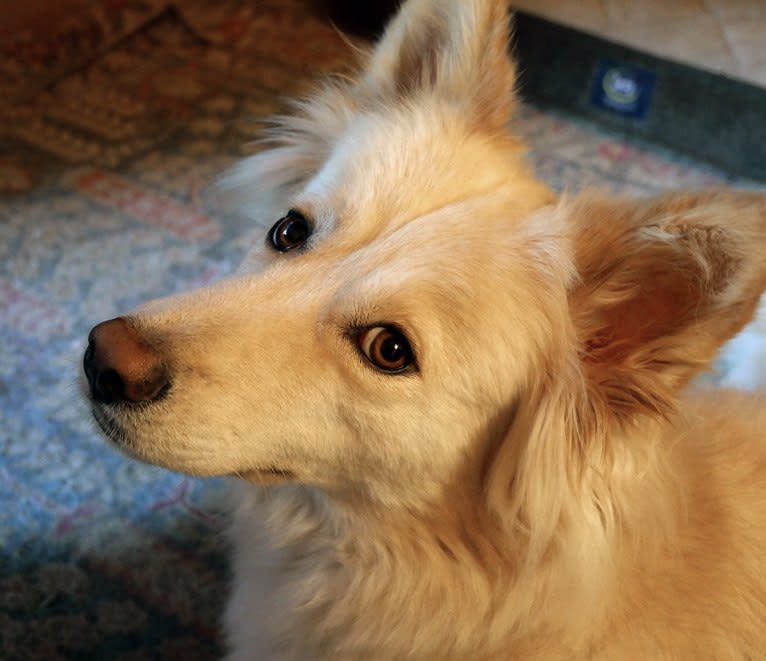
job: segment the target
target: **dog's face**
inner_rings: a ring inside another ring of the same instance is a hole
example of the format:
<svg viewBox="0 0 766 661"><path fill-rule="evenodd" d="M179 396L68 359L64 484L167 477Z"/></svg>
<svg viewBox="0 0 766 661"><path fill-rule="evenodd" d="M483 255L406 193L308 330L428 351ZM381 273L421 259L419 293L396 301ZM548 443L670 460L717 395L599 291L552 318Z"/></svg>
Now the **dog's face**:
<svg viewBox="0 0 766 661"><path fill-rule="evenodd" d="M575 450L589 430L603 427L596 415L621 419L648 411L660 412L667 398L745 318L755 302L760 275L742 266L740 238L754 239L755 229L722 240L711 225L734 207L760 219L760 202L691 197L633 206L590 199L561 204L524 169L522 149L504 127L512 112L513 67L507 56L507 18L505 2L433 2L413 0L394 21L357 80L328 89L303 106L297 118L286 119L276 147L245 162L234 176L235 186L259 189L258 214L271 214L273 225L257 243L237 276L206 289L151 303L130 315L94 328L85 361L95 417L110 438L126 451L143 460L198 475L232 474L259 481L300 481L338 492L366 493L386 502L419 501L450 485L467 464L478 475L489 475L488 454L511 442L514 466L543 464ZM560 449L521 449L518 431L541 436L540 423L531 422L548 396L546 441ZM735 322L705 326L700 310L740 309ZM706 337L677 362L685 368L664 369L685 336ZM656 357L650 370L637 356L646 350ZM699 278L716 279L716 288L693 284ZM671 335L675 349L657 358ZM733 272L745 273L734 285Z"/></svg>
<svg viewBox="0 0 766 661"><path fill-rule="evenodd" d="M237 176L250 188L278 167L287 168L282 193L270 208L274 227L255 245L237 277L206 290L150 304L129 317L130 334L159 362L165 383L160 396L136 404L129 401L95 402L96 416L118 444L141 459L197 474L238 474L263 479L297 479L326 486L401 490L401 483L433 485L486 430L529 369L530 357L542 351L539 328L547 323L533 312L540 287L550 288L560 275L544 272L550 241L542 237L547 230L522 222L533 210L553 200L549 191L530 176L521 162L522 148L502 127L512 96L512 68L505 51L508 19L504 9L492 31L500 57L487 70L506 88L492 90L493 119L483 98L469 101L467 90L455 95L435 80L398 90L392 79L420 75L415 70L375 73L386 59L393 68L403 44L380 45L360 81L315 102L292 154L287 146L244 163ZM478 72L484 66L446 48L453 35L445 31L438 44L424 44L424 48L444 50L443 58ZM508 363L502 372L496 370L497 347L508 347ZM337 119L323 123L317 116L332 102Z"/></svg>
<svg viewBox="0 0 766 661"><path fill-rule="evenodd" d="M239 276L206 290L150 304L130 317L130 325L161 362L170 383L158 400L136 406L122 402L96 406L121 432L113 436L130 452L146 460L193 473L283 477L334 487L377 479L401 491L400 483L435 484L451 464L457 463L515 391L549 338L539 330L552 324L534 304L543 291L563 288L559 274L545 272L551 230L524 220L534 208L550 199L548 191L535 183L499 147L451 121L456 143L440 144L445 128L427 125L416 109L400 119L370 116L355 120L321 169L289 203L253 249ZM507 356L502 372L495 365L499 346Z"/></svg>

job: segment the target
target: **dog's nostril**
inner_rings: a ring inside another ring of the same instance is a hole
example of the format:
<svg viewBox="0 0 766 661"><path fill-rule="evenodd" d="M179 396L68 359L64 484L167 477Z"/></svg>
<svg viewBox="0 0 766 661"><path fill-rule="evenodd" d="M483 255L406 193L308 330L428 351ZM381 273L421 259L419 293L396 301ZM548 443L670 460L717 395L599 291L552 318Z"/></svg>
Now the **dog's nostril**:
<svg viewBox="0 0 766 661"><path fill-rule="evenodd" d="M134 327L121 317L99 324L93 328L89 336L89 342L83 357L83 367L93 399L105 404L120 402L135 403L152 401L160 397L169 388L169 377L162 363L160 354L142 340Z"/></svg>
<svg viewBox="0 0 766 661"><path fill-rule="evenodd" d="M125 395L125 385L120 375L116 370L108 368L96 375L95 381L96 381L94 390L96 394L96 398L103 403L111 403L115 401L123 400Z"/></svg>

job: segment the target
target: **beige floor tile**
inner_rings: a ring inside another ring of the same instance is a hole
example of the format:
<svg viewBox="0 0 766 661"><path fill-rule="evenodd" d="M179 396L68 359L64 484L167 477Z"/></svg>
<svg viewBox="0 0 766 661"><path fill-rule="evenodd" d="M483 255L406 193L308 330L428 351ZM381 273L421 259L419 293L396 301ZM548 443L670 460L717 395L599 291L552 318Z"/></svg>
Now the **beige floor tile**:
<svg viewBox="0 0 766 661"><path fill-rule="evenodd" d="M704 4L711 13L724 18L748 18L752 19L757 18L766 19L766 0L704 0Z"/></svg>
<svg viewBox="0 0 766 661"><path fill-rule="evenodd" d="M515 8L588 32L597 33L606 28L608 22L606 13L601 0L562 1L558 0L514 0L511 4Z"/></svg>
<svg viewBox="0 0 766 661"><path fill-rule="evenodd" d="M630 21L636 21L643 23L650 21L662 21L666 19L674 19L698 15L706 10L703 0L602 0L605 11L610 21L619 24L623 24Z"/></svg>
<svg viewBox="0 0 766 661"><path fill-rule="evenodd" d="M723 24L723 32L739 64L744 70L748 70L756 66L760 65L766 68L766 22L747 20L730 20Z"/></svg>
<svg viewBox="0 0 766 661"><path fill-rule="evenodd" d="M732 51L717 22L707 15L701 14L682 21L658 21L614 23L609 25L607 37L646 52L715 71L728 70L737 64Z"/></svg>

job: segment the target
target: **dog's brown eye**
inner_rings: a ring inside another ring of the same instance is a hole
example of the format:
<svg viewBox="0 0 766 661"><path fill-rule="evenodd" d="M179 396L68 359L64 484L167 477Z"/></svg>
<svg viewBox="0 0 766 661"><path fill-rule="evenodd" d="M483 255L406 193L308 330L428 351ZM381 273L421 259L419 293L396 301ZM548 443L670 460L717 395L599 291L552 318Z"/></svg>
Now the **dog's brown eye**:
<svg viewBox="0 0 766 661"><path fill-rule="evenodd" d="M413 363L413 357L409 342L401 332L394 328L386 326L378 326L361 331L358 336L359 348L367 359L376 367L382 371L390 373L397 373L403 371Z"/></svg>
<svg viewBox="0 0 766 661"><path fill-rule="evenodd" d="M277 221L270 231L268 236L271 243L275 249L281 252L286 252L304 244L311 233L311 228L307 220L301 213L295 210L290 210L284 217Z"/></svg>

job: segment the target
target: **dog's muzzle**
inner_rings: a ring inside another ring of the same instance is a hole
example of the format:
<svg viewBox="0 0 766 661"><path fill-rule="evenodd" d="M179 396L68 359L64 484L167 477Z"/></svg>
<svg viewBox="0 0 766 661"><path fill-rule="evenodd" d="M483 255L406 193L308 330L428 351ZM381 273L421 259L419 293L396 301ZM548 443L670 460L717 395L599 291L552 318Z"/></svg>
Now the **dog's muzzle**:
<svg viewBox="0 0 766 661"><path fill-rule="evenodd" d="M152 402L162 397L169 390L170 382L168 373L162 363L161 356L157 351L143 342L134 328L125 318L120 317L100 323L91 330L83 360L84 371L88 382L90 395L94 401L103 404L135 404Z"/></svg>

